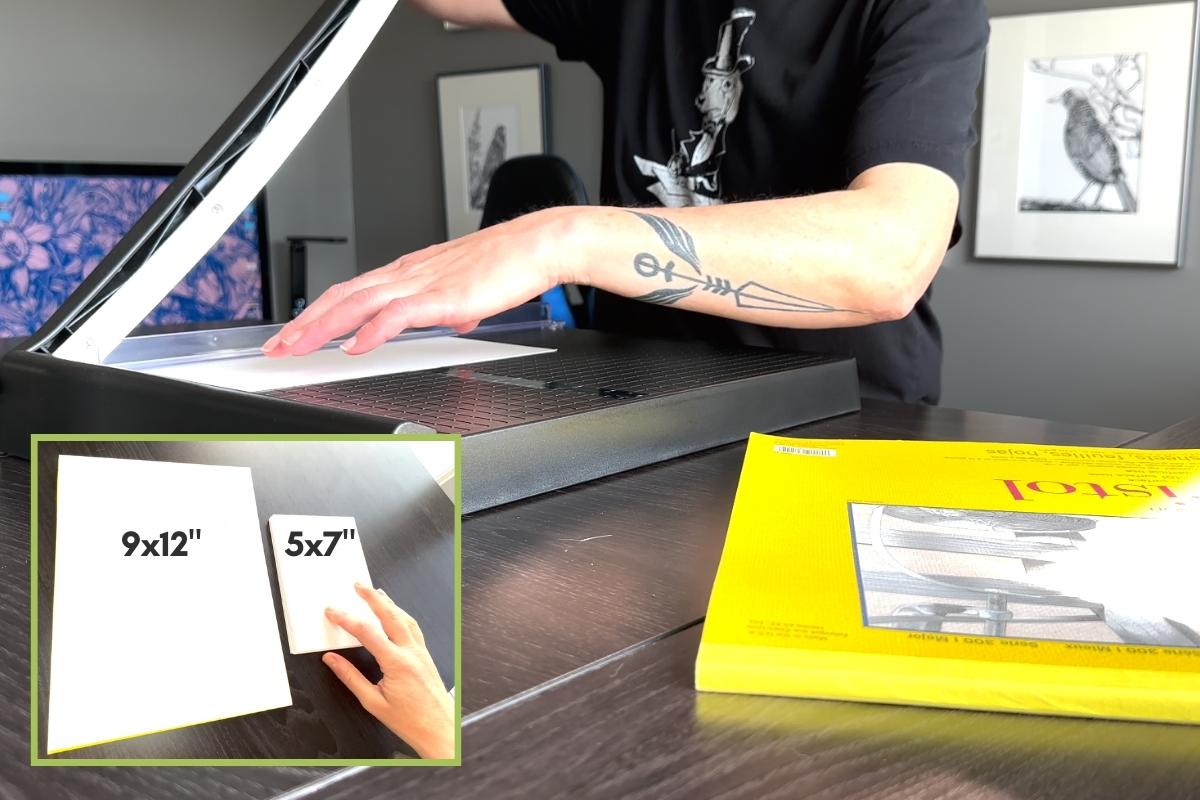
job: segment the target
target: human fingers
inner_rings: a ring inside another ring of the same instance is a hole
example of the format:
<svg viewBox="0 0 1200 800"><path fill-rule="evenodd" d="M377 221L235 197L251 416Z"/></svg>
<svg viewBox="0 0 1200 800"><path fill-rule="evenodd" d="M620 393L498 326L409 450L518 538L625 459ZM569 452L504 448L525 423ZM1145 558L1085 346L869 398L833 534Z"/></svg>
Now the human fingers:
<svg viewBox="0 0 1200 800"><path fill-rule="evenodd" d="M379 626L373 621L366 620L350 615L340 609L326 608L326 615L329 620L349 633L363 645L371 655L381 662L390 657L394 646Z"/></svg>
<svg viewBox="0 0 1200 800"><path fill-rule="evenodd" d="M308 305L301 314L287 323L262 346L262 351L271 356L282 356L291 354L291 346L298 342L306 328L330 310L359 292L388 282L394 277L386 267L366 273L355 278L329 287L319 298Z"/></svg>
<svg viewBox="0 0 1200 800"><path fill-rule="evenodd" d="M288 323L263 345L262 351L270 356L301 355L312 351L294 352L294 348L310 327L330 311L364 292L395 282L412 267L420 265L454 243L432 245L404 256L382 267L369 271L349 280L332 286L293 320ZM352 328L341 330L338 335Z"/></svg>
<svg viewBox="0 0 1200 800"><path fill-rule="evenodd" d="M393 282L365 288L349 296L300 329L298 335L294 335L289 350L294 355L301 356L316 351L333 339L355 330L371 319L398 296L402 296L407 291Z"/></svg>
<svg viewBox="0 0 1200 800"><path fill-rule="evenodd" d="M354 336L342 343L342 348L347 354L358 355L368 352L385 343L405 330L443 325L452 327L457 324L455 317L459 313L455 303L449 302L444 292L423 292L408 296L394 298L388 302L358 328Z"/></svg>
<svg viewBox="0 0 1200 800"><path fill-rule="evenodd" d="M482 320L477 320L469 323L454 327L455 332L459 334L468 334L475 330L480 324Z"/></svg>
<svg viewBox="0 0 1200 800"><path fill-rule="evenodd" d="M359 701L363 708L373 714L377 714L385 708L387 704L386 700L378 687L367 679L353 664L343 657L333 652L328 652L323 655L322 660L331 670L335 675Z"/></svg>
<svg viewBox="0 0 1200 800"><path fill-rule="evenodd" d="M395 644L404 645L414 641L424 646L423 635L416 620L392 601L382 589L376 589L357 583L355 589L379 619L384 631Z"/></svg>

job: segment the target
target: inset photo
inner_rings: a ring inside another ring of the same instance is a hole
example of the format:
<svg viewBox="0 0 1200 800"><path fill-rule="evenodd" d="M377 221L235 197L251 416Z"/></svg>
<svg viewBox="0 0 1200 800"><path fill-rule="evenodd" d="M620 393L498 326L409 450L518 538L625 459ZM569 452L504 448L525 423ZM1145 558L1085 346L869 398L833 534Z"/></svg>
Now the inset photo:
<svg viewBox="0 0 1200 800"><path fill-rule="evenodd" d="M1200 606L1188 575L1181 573L1177 557L1194 549L1192 529L1167 517L1140 518L851 503L850 510L865 626L931 633L1151 647L1200 647Z"/></svg>
<svg viewBox="0 0 1200 800"><path fill-rule="evenodd" d="M33 764L160 765L174 764L455 765L459 762L459 506L458 437L300 436L189 437L38 436L33 440L32 598Z"/></svg>

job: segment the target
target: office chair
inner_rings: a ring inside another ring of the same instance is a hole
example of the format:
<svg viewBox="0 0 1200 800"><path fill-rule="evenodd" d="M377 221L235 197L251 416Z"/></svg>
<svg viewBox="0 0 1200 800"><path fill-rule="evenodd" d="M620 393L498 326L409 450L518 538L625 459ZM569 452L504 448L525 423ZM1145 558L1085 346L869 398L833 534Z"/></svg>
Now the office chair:
<svg viewBox="0 0 1200 800"><path fill-rule="evenodd" d="M587 192L580 178L567 162L558 156L545 154L515 157L506 161L497 168L490 181L481 220L481 229L510 220L530 212L544 208L569 205L586 205L588 201ZM549 307L552 318L574 328L575 322L575 309L583 308L583 300L576 286L560 287L551 289L542 295L541 301Z"/></svg>

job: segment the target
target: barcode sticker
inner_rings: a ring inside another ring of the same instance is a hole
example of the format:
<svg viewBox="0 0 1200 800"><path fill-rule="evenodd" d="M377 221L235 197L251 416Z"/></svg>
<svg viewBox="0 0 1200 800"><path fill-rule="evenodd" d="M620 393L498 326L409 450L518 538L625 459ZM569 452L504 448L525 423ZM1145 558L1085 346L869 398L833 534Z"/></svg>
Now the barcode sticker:
<svg viewBox="0 0 1200 800"><path fill-rule="evenodd" d="M783 445L775 445L774 452L792 455L798 455L822 457L837 457L837 451L832 449L806 448Z"/></svg>

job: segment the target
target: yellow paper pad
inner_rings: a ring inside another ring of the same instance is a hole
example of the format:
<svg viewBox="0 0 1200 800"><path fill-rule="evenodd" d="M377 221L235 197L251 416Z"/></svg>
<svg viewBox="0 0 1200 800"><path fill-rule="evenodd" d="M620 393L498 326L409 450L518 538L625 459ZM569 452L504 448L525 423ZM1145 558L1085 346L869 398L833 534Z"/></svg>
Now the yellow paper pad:
<svg viewBox="0 0 1200 800"><path fill-rule="evenodd" d="M1200 451L1151 451L1002 444L796 440L754 435L750 441L724 551L711 598L696 667L697 689L1200 724L1200 592L1195 591L1194 570L1200 559Z"/></svg>

